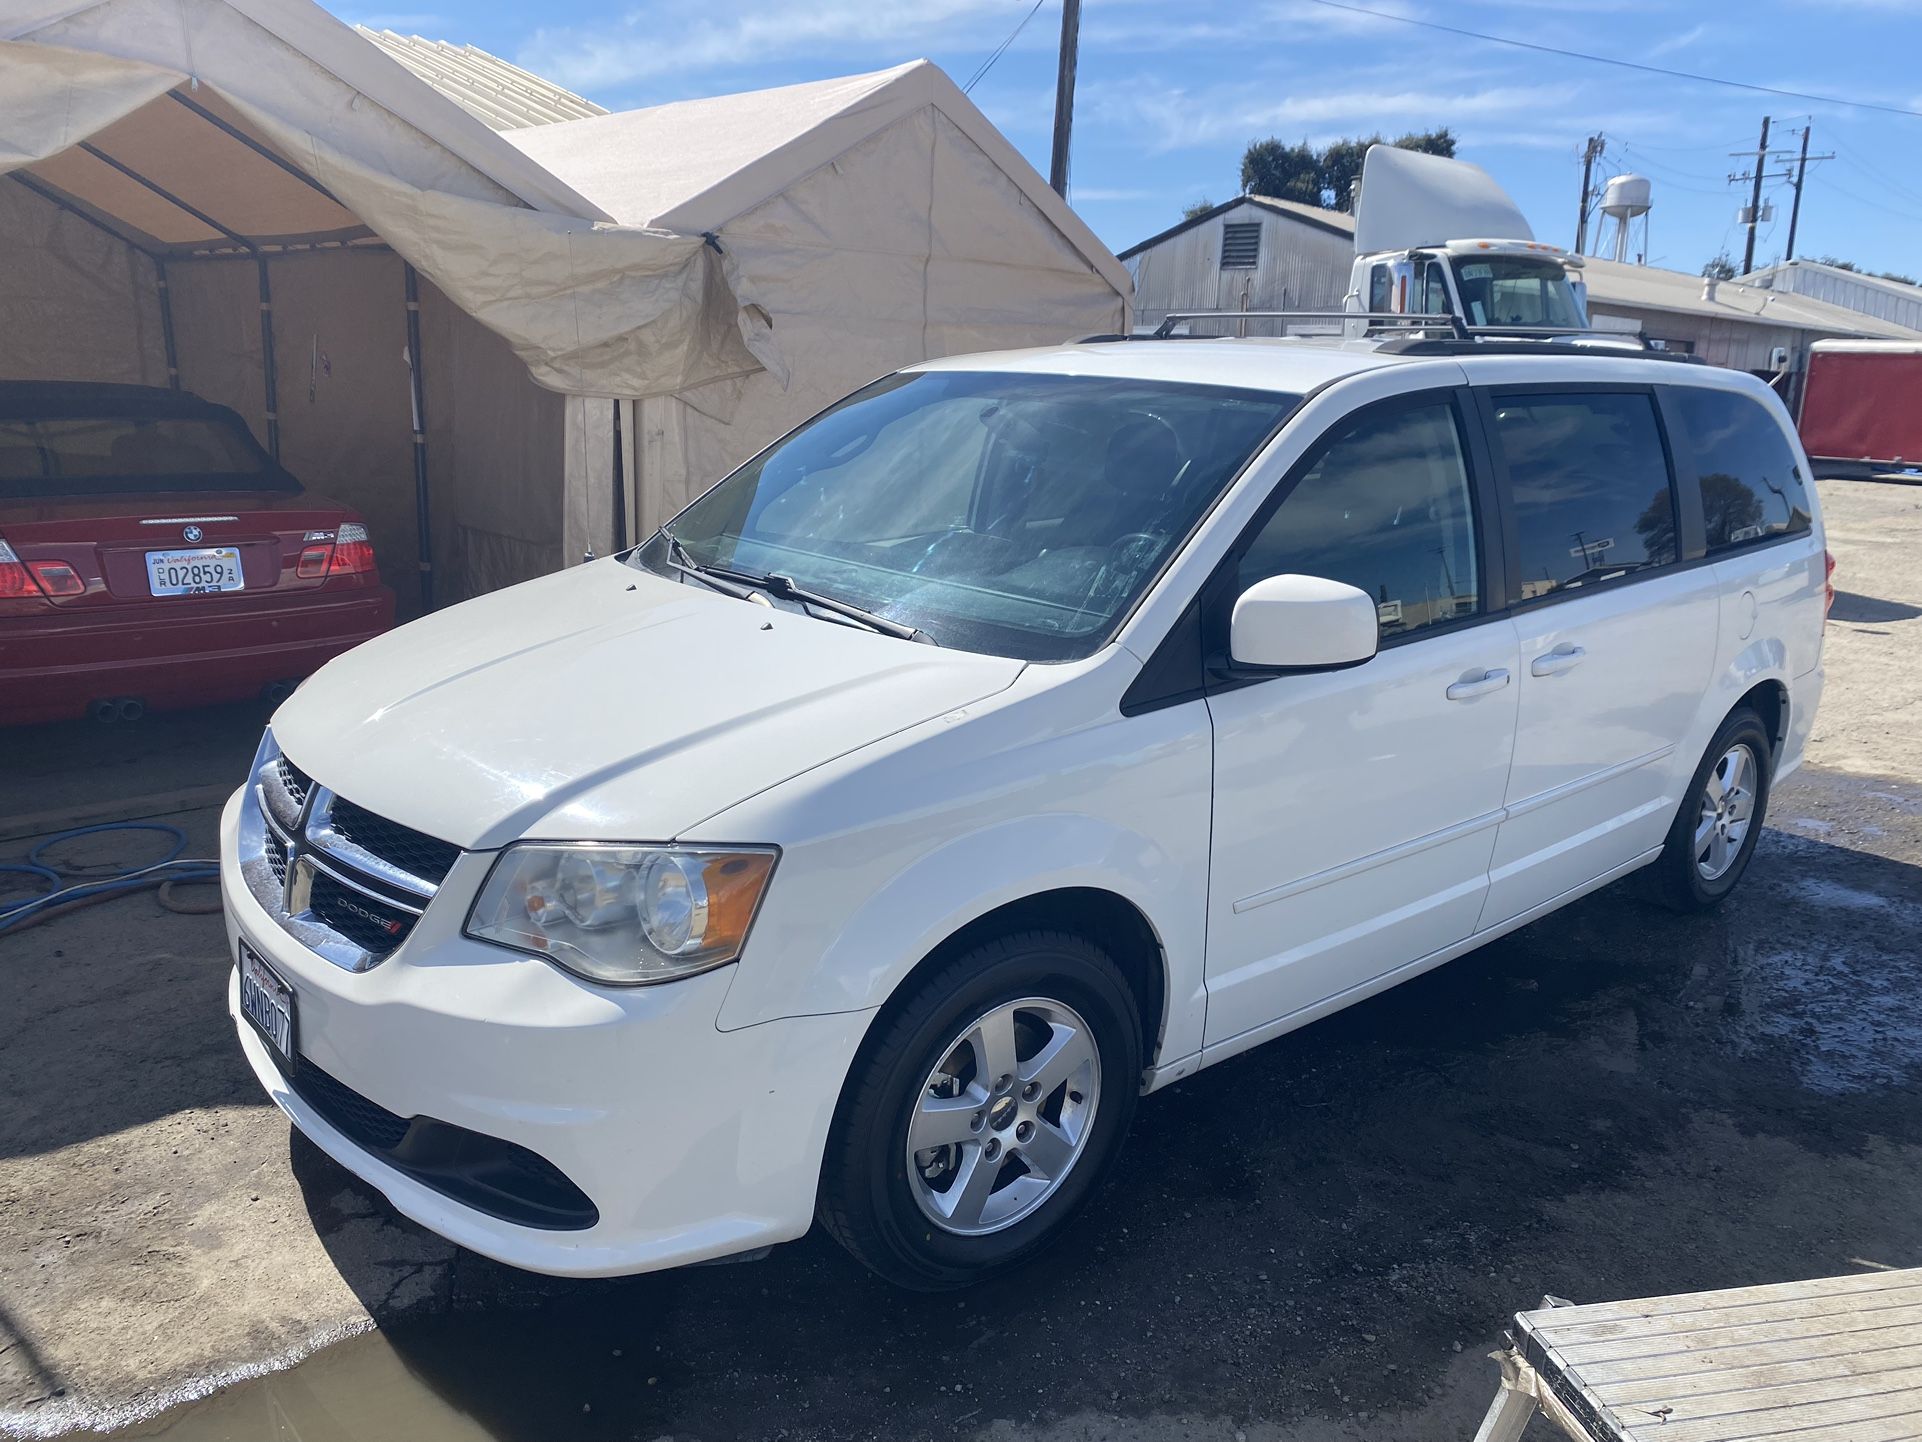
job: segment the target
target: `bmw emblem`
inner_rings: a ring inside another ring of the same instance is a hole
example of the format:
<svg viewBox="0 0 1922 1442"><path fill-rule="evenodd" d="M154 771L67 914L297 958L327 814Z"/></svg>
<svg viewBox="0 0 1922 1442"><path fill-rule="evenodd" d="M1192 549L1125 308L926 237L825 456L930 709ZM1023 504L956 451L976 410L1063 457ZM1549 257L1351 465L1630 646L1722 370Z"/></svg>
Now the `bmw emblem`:
<svg viewBox="0 0 1922 1442"><path fill-rule="evenodd" d="M182 536L184 540L190 543L198 542L203 539L203 532L201 527L197 525L189 525L183 528Z"/></svg>

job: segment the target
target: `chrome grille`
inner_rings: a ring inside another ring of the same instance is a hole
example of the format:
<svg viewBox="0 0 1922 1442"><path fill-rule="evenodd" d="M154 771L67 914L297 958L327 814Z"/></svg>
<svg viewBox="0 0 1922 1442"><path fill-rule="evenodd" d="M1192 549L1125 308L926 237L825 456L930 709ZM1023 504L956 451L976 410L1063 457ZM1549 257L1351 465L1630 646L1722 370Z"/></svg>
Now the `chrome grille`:
<svg viewBox="0 0 1922 1442"><path fill-rule="evenodd" d="M405 940L461 853L457 846L389 820L332 793L279 753L270 736L256 765L250 805L243 809L240 843L242 871L254 896L288 933L331 962L351 971L364 971L379 963Z"/></svg>

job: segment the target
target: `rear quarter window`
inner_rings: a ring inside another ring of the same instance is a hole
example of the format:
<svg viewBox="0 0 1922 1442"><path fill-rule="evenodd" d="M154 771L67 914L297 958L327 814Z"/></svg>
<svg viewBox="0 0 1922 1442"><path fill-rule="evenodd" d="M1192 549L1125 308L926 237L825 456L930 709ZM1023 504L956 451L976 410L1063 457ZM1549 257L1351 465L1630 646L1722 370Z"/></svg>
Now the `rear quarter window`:
<svg viewBox="0 0 1922 1442"><path fill-rule="evenodd" d="M1772 413L1756 399L1734 392L1679 387L1672 395L1683 424L1682 452L1700 480L1708 554L1723 553L1784 536L1807 533L1813 522L1802 467Z"/></svg>

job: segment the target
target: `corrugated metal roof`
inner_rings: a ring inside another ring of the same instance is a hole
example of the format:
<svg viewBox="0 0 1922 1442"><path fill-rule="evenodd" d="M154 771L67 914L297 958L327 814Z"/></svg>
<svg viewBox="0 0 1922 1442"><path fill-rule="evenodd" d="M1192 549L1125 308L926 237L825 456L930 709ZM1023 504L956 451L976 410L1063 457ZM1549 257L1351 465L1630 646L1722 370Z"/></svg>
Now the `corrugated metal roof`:
<svg viewBox="0 0 1922 1442"><path fill-rule="evenodd" d="M1584 273L1592 303L1822 332L1832 335L1910 338L1918 333L1905 327L1813 298L1732 281L1716 283L1711 299L1707 282L1700 275L1588 257Z"/></svg>
<svg viewBox="0 0 1922 1442"><path fill-rule="evenodd" d="M425 39L361 25L354 28L429 85L498 132L608 114L605 108L474 46Z"/></svg>

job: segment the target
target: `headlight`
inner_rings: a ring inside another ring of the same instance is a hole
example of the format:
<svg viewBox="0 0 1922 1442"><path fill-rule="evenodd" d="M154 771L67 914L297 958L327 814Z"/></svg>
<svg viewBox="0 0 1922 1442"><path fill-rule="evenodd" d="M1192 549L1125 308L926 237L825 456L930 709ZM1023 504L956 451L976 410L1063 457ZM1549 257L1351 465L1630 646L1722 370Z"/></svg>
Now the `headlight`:
<svg viewBox="0 0 1922 1442"><path fill-rule="evenodd" d="M471 912L465 929L467 936L513 949L537 953L594 982L631 985L668 981L732 961L740 955L776 858L773 849L670 848L622 845L525 843L509 847L496 863Z"/></svg>

